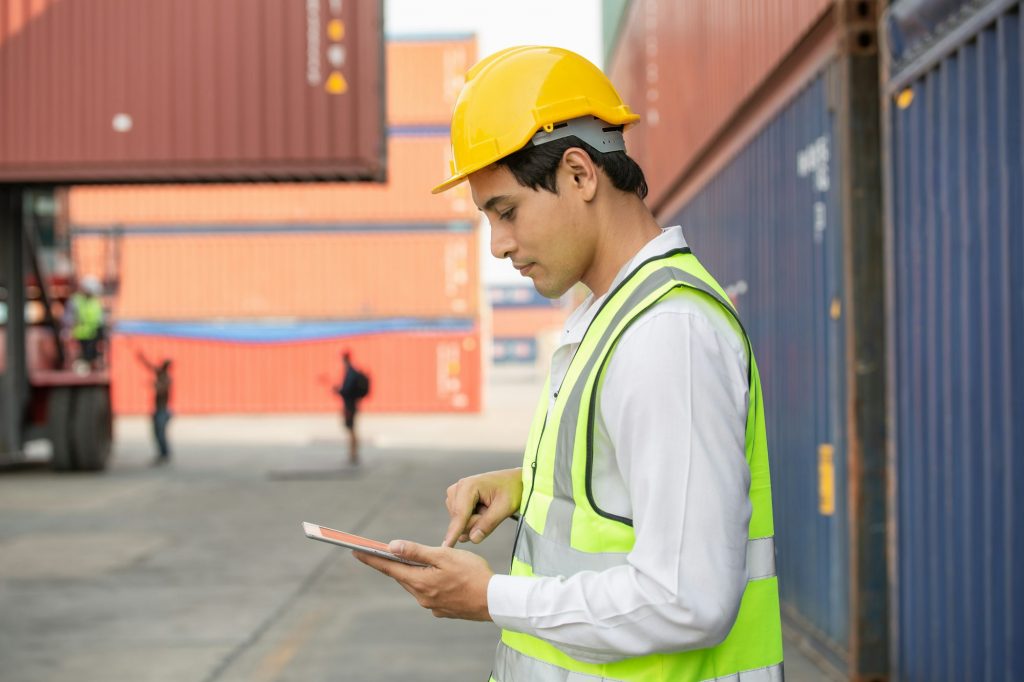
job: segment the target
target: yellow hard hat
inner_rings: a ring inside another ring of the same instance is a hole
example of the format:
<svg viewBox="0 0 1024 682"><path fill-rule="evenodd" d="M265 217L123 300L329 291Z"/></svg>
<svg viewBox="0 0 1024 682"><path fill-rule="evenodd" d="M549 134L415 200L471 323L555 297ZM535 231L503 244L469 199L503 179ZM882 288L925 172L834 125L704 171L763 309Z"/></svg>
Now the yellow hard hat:
<svg viewBox="0 0 1024 682"><path fill-rule="evenodd" d="M555 125L572 120L593 117L613 126L626 126L640 119L623 102L608 78L593 64L578 54L557 47L521 46L506 49L483 59L467 72L466 81L455 104L451 126L452 155L451 176L432 191L440 193L462 182L471 174L524 147L538 131L553 132Z"/></svg>

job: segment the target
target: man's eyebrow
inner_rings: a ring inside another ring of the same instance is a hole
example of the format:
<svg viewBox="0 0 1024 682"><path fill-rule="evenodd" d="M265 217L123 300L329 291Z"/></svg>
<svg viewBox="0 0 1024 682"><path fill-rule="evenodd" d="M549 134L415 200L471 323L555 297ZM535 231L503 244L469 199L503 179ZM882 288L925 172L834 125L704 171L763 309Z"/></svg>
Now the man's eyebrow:
<svg viewBox="0 0 1024 682"><path fill-rule="evenodd" d="M489 199L480 210L483 211L487 211L493 209L495 205L502 201L510 199L510 195L497 195Z"/></svg>

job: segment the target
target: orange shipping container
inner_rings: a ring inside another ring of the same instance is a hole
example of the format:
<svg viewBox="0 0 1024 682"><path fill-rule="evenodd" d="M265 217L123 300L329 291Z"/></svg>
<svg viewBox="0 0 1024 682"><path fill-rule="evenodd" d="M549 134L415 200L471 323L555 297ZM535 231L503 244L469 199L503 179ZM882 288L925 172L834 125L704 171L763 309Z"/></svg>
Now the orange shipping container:
<svg viewBox="0 0 1024 682"><path fill-rule="evenodd" d="M471 36L445 39L405 39L389 40L386 48L387 70L387 95L388 121L390 125L434 125L449 126L455 101L464 83L465 72L476 62L476 40Z"/></svg>
<svg viewBox="0 0 1024 682"><path fill-rule="evenodd" d="M339 400L331 389L340 379L340 351L350 349L355 363L372 377L371 393L362 405L369 412L479 412L481 403L481 360L479 330L462 332L410 332L358 336L306 342L260 344L219 342L211 340L114 334L111 354L113 407L116 414L146 414L152 410L152 374L138 363L135 354L140 350L151 360L173 359L171 410L178 414L332 412L339 410Z"/></svg>
<svg viewBox="0 0 1024 682"><path fill-rule="evenodd" d="M427 136L391 136L388 143L388 182L383 184L352 183L163 185L149 186L76 186L69 191L69 219L72 226L153 225L246 223L302 224L307 223L369 223L446 222L456 220L476 219L477 211L470 198L466 184L440 195L430 194L431 187L443 178L449 166L450 152L447 135Z"/></svg>
<svg viewBox="0 0 1024 682"><path fill-rule="evenodd" d="M227 318L310 318L477 317L479 301L479 276L476 229L467 223L459 230L418 231L238 232L129 231L119 242L120 285L115 310L118 319L187 320ZM103 234L76 235L74 242L79 272L94 272L109 237Z"/></svg>
<svg viewBox="0 0 1024 682"><path fill-rule="evenodd" d="M568 315L566 311L558 307L494 307L492 315L492 331L494 339L505 338L525 338L534 337L548 332L560 330Z"/></svg>

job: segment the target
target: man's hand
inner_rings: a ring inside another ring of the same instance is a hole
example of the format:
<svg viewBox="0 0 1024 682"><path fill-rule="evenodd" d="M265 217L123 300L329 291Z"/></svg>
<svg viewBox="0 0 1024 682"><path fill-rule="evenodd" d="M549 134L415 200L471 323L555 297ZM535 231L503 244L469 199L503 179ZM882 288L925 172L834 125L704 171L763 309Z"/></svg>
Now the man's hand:
<svg viewBox="0 0 1024 682"><path fill-rule="evenodd" d="M447 489L446 504L451 520L442 544L443 547L453 547L457 541L479 543L491 533L501 522L519 509L522 495L521 469L517 468L486 473L462 479Z"/></svg>
<svg viewBox="0 0 1024 682"><path fill-rule="evenodd" d="M414 596L421 606L431 610L434 616L440 617L482 621L491 621L487 604L487 589L490 578L493 574L486 560L471 552L443 547L431 547L403 540L394 540L389 545L389 551L406 559L428 565L424 567L412 566L362 552L353 552L357 559L395 580L407 591Z"/></svg>

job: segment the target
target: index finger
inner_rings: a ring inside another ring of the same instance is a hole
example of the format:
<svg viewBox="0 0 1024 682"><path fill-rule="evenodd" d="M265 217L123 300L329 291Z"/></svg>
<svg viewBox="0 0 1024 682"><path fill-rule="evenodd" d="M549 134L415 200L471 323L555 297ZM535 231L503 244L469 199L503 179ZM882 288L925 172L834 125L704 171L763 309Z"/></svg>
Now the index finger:
<svg viewBox="0 0 1024 682"><path fill-rule="evenodd" d="M455 498L449 508L451 517L442 546L447 547L453 547L459 538L465 531L469 520L476 508L479 498L478 493L473 489L471 493L461 487L456 491Z"/></svg>

